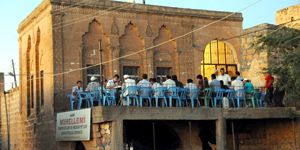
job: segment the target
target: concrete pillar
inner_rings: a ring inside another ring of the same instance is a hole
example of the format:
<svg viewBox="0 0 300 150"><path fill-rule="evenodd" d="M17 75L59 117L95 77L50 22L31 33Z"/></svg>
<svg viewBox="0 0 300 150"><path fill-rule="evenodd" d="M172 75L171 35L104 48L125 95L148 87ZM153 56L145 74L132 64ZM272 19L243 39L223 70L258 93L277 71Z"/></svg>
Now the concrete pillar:
<svg viewBox="0 0 300 150"><path fill-rule="evenodd" d="M121 119L119 119L112 122L112 127L111 142L112 142L111 145L111 149L114 150L122 150L124 149L123 142L123 120Z"/></svg>
<svg viewBox="0 0 300 150"><path fill-rule="evenodd" d="M5 88L5 84L4 81L5 83L4 78L4 73L1 72L0 75L0 93L3 93Z"/></svg>
<svg viewBox="0 0 300 150"><path fill-rule="evenodd" d="M226 119L222 117L220 117L220 119L219 117L217 121L216 119L216 142L217 150L226 150L227 148L227 143L226 139L227 135L226 130Z"/></svg>

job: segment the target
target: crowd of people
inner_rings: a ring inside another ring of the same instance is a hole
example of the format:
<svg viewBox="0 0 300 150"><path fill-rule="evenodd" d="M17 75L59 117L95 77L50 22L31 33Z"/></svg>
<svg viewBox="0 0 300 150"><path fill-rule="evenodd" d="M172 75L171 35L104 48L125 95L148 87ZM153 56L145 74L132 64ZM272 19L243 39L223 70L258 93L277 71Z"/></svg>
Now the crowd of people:
<svg viewBox="0 0 300 150"><path fill-rule="evenodd" d="M206 88L211 88L212 91L219 88L224 89L233 89L235 90L244 89L246 94L250 94L254 92L254 87L250 80L242 77L237 70L236 75L231 77L226 73L224 68L221 68L220 71L216 70L215 73L210 76L211 80L206 77L204 77L200 74L196 76L197 82L195 83L192 79L188 79L184 85L181 81L179 81L176 75L167 75L165 81L160 83L156 78L152 78L148 79L148 74L143 74L141 80L137 81L133 79L128 75L123 75L123 81L120 80L120 76L116 74L109 80L104 80L103 84L102 82L97 82L97 78L93 75L90 79L91 82L88 84L85 90L83 90L82 85L82 81L77 81L77 85L72 88L72 94L75 99L77 94L77 93L85 91L86 92L91 92L97 90L101 90L102 88L108 90L114 90L118 91L122 91L121 98L126 97L128 93L127 89L129 86L146 87L151 87L154 92L157 87L166 87L167 89L171 87L177 87L189 89L190 91L193 89L200 89L201 92ZM273 88L273 84L274 78L269 74L267 74L266 79L266 83L265 88L267 89L266 96L266 101L272 98Z"/></svg>

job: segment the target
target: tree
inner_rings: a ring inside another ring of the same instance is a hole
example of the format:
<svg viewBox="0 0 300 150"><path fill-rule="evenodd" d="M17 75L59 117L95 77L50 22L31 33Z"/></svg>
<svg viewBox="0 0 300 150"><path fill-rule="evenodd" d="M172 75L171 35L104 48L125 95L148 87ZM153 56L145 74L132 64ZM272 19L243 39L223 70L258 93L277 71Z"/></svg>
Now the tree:
<svg viewBox="0 0 300 150"><path fill-rule="evenodd" d="M258 37L256 41L252 43L253 48L258 52L267 51L268 55L268 68L265 70L269 72L275 77L275 86L282 91L285 91L285 98L295 100L300 100L300 30L295 29L282 26L277 26L277 29L266 33L266 35L262 35Z"/></svg>

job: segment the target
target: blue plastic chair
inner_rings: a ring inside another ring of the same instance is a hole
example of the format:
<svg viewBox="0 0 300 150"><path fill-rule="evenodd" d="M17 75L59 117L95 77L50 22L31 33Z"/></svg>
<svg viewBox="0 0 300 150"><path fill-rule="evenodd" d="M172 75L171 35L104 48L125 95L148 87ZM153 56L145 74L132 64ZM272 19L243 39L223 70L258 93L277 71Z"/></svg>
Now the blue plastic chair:
<svg viewBox="0 0 300 150"><path fill-rule="evenodd" d="M92 108L94 106L94 102L97 102L99 107L101 104L101 91L97 90L94 91L90 92L90 101Z"/></svg>
<svg viewBox="0 0 300 150"><path fill-rule="evenodd" d="M169 107L172 107L172 100L175 99L176 101L176 105L177 107L181 107L180 92L180 88L176 87L170 87L168 90L169 103Z"/></svg>
<svg viewBox="0 0 300 150"><path fill-rule="evenodd" d="M215 97L213 98L214 100L214 107L216 107L219 100L220 102L221 100L221 105L222 107L222 102L224 95L225 90L220 88L216 88L214 91L215 93Z"/></svg>
<svg viewBox="0 0 300 150"><path fill-rule="evenodd" d="M69 102L70 106L69 109L72 110L74 109L74 105L76 101L76 98L71 94L73 93L68 93L67 96L68 100L69 98Z"/></svg>
<svg viewBox="0 0 300 150"><path fill-rule="evenodd" d="M140 107L144 106L143 105L143 101L144 99L148 100L149 106L152 107L152 88L150 87L140 87L139 92Z"/></svg>
<svg viewBox="0 0 300 150"><path fill-rule="evenodd" d="M77 106L77 109L81 109L82 102L85 101L86 102L86 106L89 107L90 107L90 93L84 92L78 92L77 95L79 99Z"/></svg>
<svg viewBox="0 0 300 150"><path fill-rule="evenodd" d="M245 90L243 89L239 89L235 91L235 98L237 102L237 107L240 107L240 103L243 102L244 105L246 105Z"/></svg>
<svg viewBox="0 0 300 150"><path fill-rule="evenodd" d="M104 107L107 103L107 106L111 106L116 105L116 103L115 90L111 89L113 90L106 90L104 91L103 100L103 105Z"/></svg>
<svg viewBox="0 0 300 150"><path fill-rule="evenodd" d="M126 101L126 105L128 106L130 105L130 101L132 98L133 102L133 106L139 105L138 104L138 94L137 96L139 88L140 87L134 86L128 86L122 93L123 96L126 91L127 93L126 97L125 95Z"/></svg>
<svg viewBox="0 0 300 150"><path fill-rule="evenodd" d="M200 90L197 88L193 89L192 88L189 92L189 96L188 99L190 99L191 103L191 107L194 108L195 100L196 100L198 108L199 106L200 108L201 104L199 99L200 95Z"/></svg>
<svg viewBox="0 0 300 150"><path fill-rule="evenodd" d="M181 104L182 107L184 103L187 107L188 103L188 100L187 102L188 98L189 90L188 88L178 88L179 92L179 93Z"/></svg>
<svg viewBox="0 0 300 150"><path fill-rule="evenodd" d="M232 89L228 89L224 92L228 95L225 96L228 98L230 104L230 101L233 105L233 107L237 107L235 105L235 91Z"/></svg>
<svg viewBox="0 0 300 150"><path fill-rule="evenodd" d="M161 98L164 102L164 105L163 106L167 107L167 100L166 96L167 88L165 87L158 87L154 89L154 96L153 96L155 99L156 107L158 107L158 102Z"/></svg>
<svg viewBox="0 0 300 150"><path fill-rule="evenodd" d="M263 94L257 90L256 89L253 93L252 100L253 101L256 103L256 106L261 107L263 107L264 99L263 98Z"/></svg>
<svg viewBox="0 0 300 150"><path fill-rule="evenodd" d="M212 89L210 88L205 88L204 91L204 96L200 98L203 99L206 107L209 107L209 103L210 101L212 106L213 106L212 97Z"/></svg>

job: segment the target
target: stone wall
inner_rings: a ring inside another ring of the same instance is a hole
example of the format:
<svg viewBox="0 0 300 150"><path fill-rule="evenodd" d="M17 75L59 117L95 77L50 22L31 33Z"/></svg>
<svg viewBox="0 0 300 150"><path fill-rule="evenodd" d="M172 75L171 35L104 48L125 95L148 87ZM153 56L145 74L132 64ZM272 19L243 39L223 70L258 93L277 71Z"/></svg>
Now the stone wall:
<svg viewBox="0 0 300 150"><path fill-rule="evenodd" d="M18 89L13 89L8 92L5 94L1 93L0 97L1 107L0 105L1 113L1 140L2 142L1 149L7 149L8 143L7 144L8 138L7 133L9 133L10 145L11 149L20 149L19 141L21 140L22 136L22 125L23 121L21 121L20 116L20 104L19 89L17 88Z"/></svg>
<svg viewBox="0 0 300 150"><path fill-rule="evenodd" d="M54 52L56 56L54 61L56 69L62 71L71 71L89 65L99 64L99 59L98 40L101 39L102 43L102 48L104 52L103 57L104 64L105 78L109 79L116 73L122 75L123 66L135 66L140 67L140 75L146 73L151 77L155 76L156 71L156 67L168 67L172 68L172 74L176 74L181 81L185 82L187 78L195 78L197 74L201 73L200 63L203 57L203 51L208 43L213 40L231 37L233 35L239 35L242 31L242 18L240 13L227 19L212 25L202 30L173 41L155 48L148 49L148 51L141 52L122 59L118 59L119 57L126 56L179 36L206 25L229 14L228 12L223 12L183 9L166 7L143 5L133 5L114 11L104 11L107 9L118 6L123 6L127 3L113 2L105 4L100 2L95 5L104 10L100 14L94 15L100 10L93 7L77 7L73 9L68 9L68 1L62 7L59 2L53 2L53 10L66 10L56 12L53 17L54 31L53 37L54 41ZM83 80L85 86L87 83L86 70L79 70L55 78L55 88L69 91L77 80ZM241 43L239 39L233 39L226 42L234 49L240 61L240 51ZM67 104L57 103L56 110L61 110L65 109ZM59 94L54 99L60 99L65 96ZM81 18L86 18L74 23L72 22ZM113 62L106 62L113 59Z"/></svg>
<svg viewBox="0 0 300 150"><path fill-rule="evenodd" d="M242 150L258 150L256 149L263 150L293 150L297 149L296 147L299 143L299 136L297 131L299 125L292 119L283 119L281 120L248 120L234 121L236 144L236 148ZM228 130L227 128L228 133L227 140L228 144L228 149L233 149L233 145L231 125L231 121L228 121Z"/></svg>
<svg viewBox="0 0 300 150"><path fill-rule="evenodd" d="M243 32L242 41L242 54L241 73L243 77L251 80L255 87L263 87L265 82L264 78L264 74L265 70L268 66L268 55L266 51L256 51L252 46L252 44L262 36L263 36L272 31L276 26L269 24L261 24L244 30Z"/></svg>
<svg viewBox="0 0 300 150"><path fill-rule="evenodd" d="M300 21L300 4L296 5L294 5L277 11L276 14L276 24L278 25L283 24L288 27L299 29L300 29L299 23Z"/></svg>

